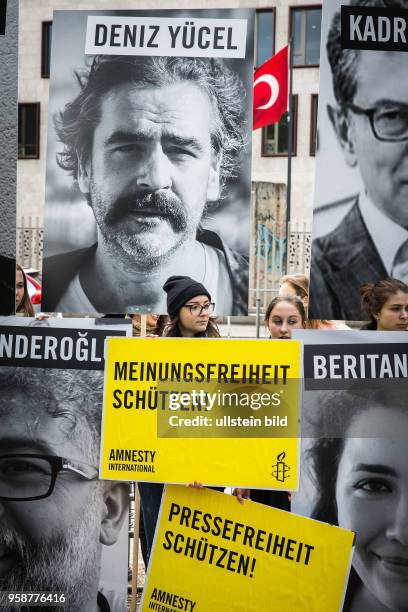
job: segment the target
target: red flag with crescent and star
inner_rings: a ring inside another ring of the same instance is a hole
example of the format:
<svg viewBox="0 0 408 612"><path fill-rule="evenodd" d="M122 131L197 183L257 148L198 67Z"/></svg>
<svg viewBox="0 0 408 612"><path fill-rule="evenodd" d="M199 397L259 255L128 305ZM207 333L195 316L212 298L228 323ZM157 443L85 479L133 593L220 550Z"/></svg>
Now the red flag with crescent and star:
<svg viewBox="0 0 408 612"><path fill-rule="evenodd" d="M286 46L256 70L254 75L253 112L253 130L278 122L282 116L288 109L288 46Z"/></svg>

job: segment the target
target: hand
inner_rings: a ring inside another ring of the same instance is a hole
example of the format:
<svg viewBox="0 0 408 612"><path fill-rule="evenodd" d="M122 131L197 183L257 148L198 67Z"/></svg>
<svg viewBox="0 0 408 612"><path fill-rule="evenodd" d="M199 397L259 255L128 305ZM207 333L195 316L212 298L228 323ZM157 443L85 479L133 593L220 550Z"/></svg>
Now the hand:
<svg viewBox="0 0 408 612"><path fill-rule="evenodd" d="M237 497L237 501L242 504L246 498L247 499L250 500L250 489L242 488L234 488L232 494Z"/></svg>
<svg viewBox="0 0 408 612"><path fill-rule="evenodd" d="M197 481L195 481L193 482L188 484L187 486L191 488L199 489L203 489L205 488L203 484Z"/></svg>

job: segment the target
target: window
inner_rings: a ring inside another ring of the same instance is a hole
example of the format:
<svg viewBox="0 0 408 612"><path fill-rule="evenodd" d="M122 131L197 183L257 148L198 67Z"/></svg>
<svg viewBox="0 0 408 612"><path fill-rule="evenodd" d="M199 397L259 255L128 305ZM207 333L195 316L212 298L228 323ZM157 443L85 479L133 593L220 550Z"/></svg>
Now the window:
<svg viewBox="0 0 408 612"><path fill-rule="evenodd" d="M289 118L289 113L285 113L279 122L265 127L262 131L262 156L286 156L288 153ZM292 155L296 155L296 139L297 125L297 97L296 94L293 98L293 120L292 143Z"/></svg>
<svg viewBox="0 0 408 612"><path fill-rule="evenodd" d="M321 7L313 7L307 8L291 9L291 17L290 30L293 37L293 66L318 66L320 62L321 17L322 13Z"/></svg>
<svg viewBox="0 0 408 612"><path fill-rule="evenodd" d="M315 157L318 147L318 132L317 127L318 105L318 94L312 94L311 99L311 117L310 140L310 155Z"/></svg>
<svg viewBox="0 0 408 612"><path fill-rule="evenodd" d="M18 105L18 159L39 159L39 154L40 119L40 103L24 103Z"/></svg>
<svg viewBox="0 0 408 612"><path fill-rule="evenodd" d="M41 69L41 78L50 78L50 68L51 50L52 28L52 22L42 22L42 46Z"/></svg>
<svg viewBox="0 0 408 612"><path fill-rule="evenodd" d="M262 9L256 11L255 39L256 43L255 50L255 66L259 67L274 55L274 36L275 20L274 9Z"/></svg>

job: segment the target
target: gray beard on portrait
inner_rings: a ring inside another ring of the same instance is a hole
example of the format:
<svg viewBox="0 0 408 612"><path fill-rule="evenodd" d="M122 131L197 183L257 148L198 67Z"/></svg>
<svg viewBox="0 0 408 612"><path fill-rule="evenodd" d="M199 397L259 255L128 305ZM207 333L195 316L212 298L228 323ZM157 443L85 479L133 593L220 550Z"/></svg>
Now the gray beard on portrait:
<svg viewBox="0 0 408 612"><path fill-rule="evenodd" d="M152 266L162 265L189 240L195 236L196 224L189 217L180 199L174 194L162 192L142 194L134 193L127 193L118 198L112 208L105 216L98 214L99 209L103 208L104 196L100 194L95 184L91 180L91 193L89 200L94 211L96 222L105 240L105 250L112 258L117 259L120 252L117 248L116 244L130 257L137 259L139 268L150 270ZM147 209L156 210L158 215L167 219L178 237L177 244L170 249L162 252L162 244L154 246L148 241L142 242L139 235L132 235L121 225L129 213L136 214ZM91 202L99 202L99 206L93 206Z"/></svg>
<svg viewBox="0 0 408 612"><path fill-rule="evenodd" d="M71 612L87 612L86 605L92 592L98 584L100 571L100 560L99 537L100 524L94 504L88 503L75 526L75 531L61 535L52 536L41 544L34 543L25 535L23 536L12 527L0 524L0 544L6 547L15 557L16 563L6 576L0 580L0 590L5 591L31 592L46 591L65 593L66 601L64 605L34 607L37 612L60 612L64 610ZM1 612L30 612L31 607L2 606Z"/></svg>

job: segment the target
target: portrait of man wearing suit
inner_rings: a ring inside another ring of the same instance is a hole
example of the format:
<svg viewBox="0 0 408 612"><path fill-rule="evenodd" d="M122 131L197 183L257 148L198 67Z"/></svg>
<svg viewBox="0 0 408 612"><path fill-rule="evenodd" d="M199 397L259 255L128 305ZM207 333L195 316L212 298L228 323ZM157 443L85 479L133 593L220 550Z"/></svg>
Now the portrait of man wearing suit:
<svg viewBox="0 0 408 612"><path fill-rule="evenodd" d="M408 78L406 53L395 51L380 51L347 49L342 47L340 11L335 13L328 30L327 52L331 70L335 105L327 105L327 111L347 165L358 170L363 187L348 203L347 211L336 227L314 239L312 247L310 302L309 314L310 318L325 318L359 320L364 318L360 306L359 288L363 283L372 282L391 276L407 282L408 278ZM349 5L388 8L408 8L408 0L353 0Z"/></svg>

